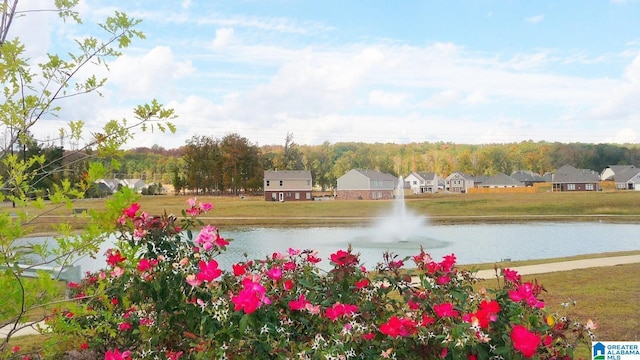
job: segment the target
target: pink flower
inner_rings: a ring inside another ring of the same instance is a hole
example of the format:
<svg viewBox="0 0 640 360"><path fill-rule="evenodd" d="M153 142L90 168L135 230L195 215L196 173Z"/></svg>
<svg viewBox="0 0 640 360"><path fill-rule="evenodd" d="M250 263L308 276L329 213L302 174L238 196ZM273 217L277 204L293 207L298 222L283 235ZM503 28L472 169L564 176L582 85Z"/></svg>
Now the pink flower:
<svg viewBox="0 0 640 360"><path fill-rule="evenodd" d="M454 254L450 254L443 257L443 261L440 264L442 271L449 272L452 270L455 264L456 260L456 258Z"/></svg>
<svg viewBox="0 0 640 360"><path fill-rule="evenodd" d="M289 248L288 250L288 254L291 256L296 256L300 254L301 254L301 250L297 249Z"/></svg>
<svg viewBox="0 0 640 360"><path fill-rule="evenodd" d="M438 317L454 317L459 316L459 313L453 308L453 304L449 303L444 303L442 304L437 304L433 306L434 311Z"/></svg>
<svg viewBox="0 0 640 360"><path fill-rule="evenodd" d="M532 283L528 282L518 286L517 290L511 290L508 294L510 299L515 302L523 302L527 303L530 307L535 308L544 308L544 303L536 298L537 291L534 287Z"/></svg>
<svg viewBox="0 0 640 360"><path fill-rule="evenodd" d="M290 290L294 287L294 283L291 279L287 279L284 283L283 285L285 290L289 291Z"/></svg>
<svg viewBox="0 0 640 360"><path fill-rule="evenodd" d="M517 350L521 352L525 357L529 358L533 356L537 351L537 349L541 341L541 337L538 335L529 331L525 326L521 325L515 325L512 329L510 336L513 343L513 347Z"/></svg>
<svg viewBox="0 0 640 360"><path fill-rule="evenodd" d="M254 312L264 304L270 304L270 299L266 295L266 290L260 283L252 281L249 277L243 280L243 289L236 295L232 296L231 301L235 304L234 310L236 311L243 310L246 314L250 314Z"/></svg>
<svg viewBox="0 0 640 360"><path fill-rule="evenodd" d="M445 285L449 283L451 279L448 275L442 275L436 279L436 283L439 285Z"/></svg>
<svg viewBox="0 0 640 360"><path fill-rule="evenodd" d="M196 287L202 284L202 281L196 278L196 275L192 274L190 274L186 276L186 282L193 287Z"/></svg>
<svg viewBox="0 0 640 360"><path fill-rule="evenodd" d="M392 316L388 321L380 326L379 330L384 334L393 337L404 337L409 336L417 332L417 323L411 319L405 318L399 318L396 316Z"/></svg>
<svg viewBox="0 0 640 360"><path fill-rule="evenodd" d="M126 331L131 329L131 324L127 322L123 322L118 325L118 329L121 331Z"/></svg>
<svg viewBox="0 0 640 360"><path fill-rule="evenodd" d="M513 270L507 268L502 270L502 274L503 274L505 280L512 283L520 283L521 277L518 273L517 271Z"/></svg>
<svg viewBox="0 0 640 360"><path fill-rule="evenodd" d="M133 218L136 216L136 212L140 209L140 205L138 203L134 203L128 208L123 210L122 214L126 216L129 218Z"/></svg>
<svg viewBox="0 0 640 360"><path fill-rule="evenodd" d="M273 267L267 271L266 275L273 280L277 281L281 279L282 277L282 269L279 267Z"/></svg>
<svg viewBox="0 0 640 360"><path fill-rule="evenodd" d="M105 354L105 360L129 360L131 355L130 351L125 351L121 353L118 349L113 349L115 350L108 350Z"/></svg>
<svg viewBox="0 0 640 360"><path fill-rule="evenodd" d="M327 308L325 312L325 316L335 322L339 317L344 317L352 314L358 311L358 309L356 305L336 303L331 307Z"/></svg>
<svg viewBox="0 0 640 360"><path fill-rule="evenodd" d="M222 271L218 267L218 262L212 259L207 262L203 261L199 261L200 272L196 276L197 279L201 281L211 282L222 274Z"/></svg>
<svg viewBox="0 0 640 360"><path fill-rule="evenodd" d="M137 267L138 271L143 272L147 271L156 266L158 262L156 259L149 259L144 258L140 259Z"/></svg>

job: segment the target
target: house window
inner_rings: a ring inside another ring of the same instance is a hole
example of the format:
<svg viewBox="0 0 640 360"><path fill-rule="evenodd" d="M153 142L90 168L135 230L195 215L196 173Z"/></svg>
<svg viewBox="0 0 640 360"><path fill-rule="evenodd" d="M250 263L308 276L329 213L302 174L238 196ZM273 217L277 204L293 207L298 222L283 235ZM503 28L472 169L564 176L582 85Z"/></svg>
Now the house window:
<svg viewBox="0 0 640 360"><path fill-rule="evenodd" d="M283 185L283 180L280 180L279 182L279 186L282 187Z"/></svg>
<svg viewBox="0 0 640 360"><path fill-rule="evenodd" d="M269 187L270 185L270 180L266 180L266 187Z"/></svg>
<svg viewBox="0 0 640 360"><path fill-rule="evenodd" d="M588 190L592 190L590 191L594 190L594 185L591 183L587 184L585 184L585 189Z"/></svg>
<svg viewBox="0 0 640 360"><path fill-rule="evenodd" d="M567 190L571 191L574 190L575 190L575 184L567 184Z"/></svg>
<svg viewBox="0 0 640 360"><path fill-rule="evenodd" d="M311 184L311 180L307 180L307 186L310 186Z"/></svg>
<svg viewBox="0 0 640 360"><path fill-rule="evenodd" d="M380 192L378 192L378 198L381 199L382 197L382 193Z"/></svg>
<svg viewBox="0 0 640 360"><path fill-rule="evenodd" d="M300 194L301 193L297 192L295 194L295 199L298 200L300 199Z"/></svg>
<svg viewBox="0 0 640 360"><path fill-rule="evenodd" d="M287 198L290 198L291 197L291 193L289 192L287 192L286 195Z"/></svg>
<svg viewBox="0 0 640 360"><path fill-rule="evenodd" d="M417 181L415 179L413 182L413 185L417 185Z"/></svg>
<svg viewBox="0 0 640 360"><path fill-rule="evenodd" d="M311 199L311 193L307 192L306 195L306 199L309 200Z"/></svg>

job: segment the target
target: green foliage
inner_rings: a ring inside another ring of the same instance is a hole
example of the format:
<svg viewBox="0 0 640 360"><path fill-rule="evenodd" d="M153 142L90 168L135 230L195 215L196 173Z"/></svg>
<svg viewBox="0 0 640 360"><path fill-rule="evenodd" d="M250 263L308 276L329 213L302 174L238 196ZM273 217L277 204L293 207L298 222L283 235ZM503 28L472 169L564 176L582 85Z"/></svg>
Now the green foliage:
<svg viewBox="0 0 640 360"><path fill-rule="evenodd" d="M0 213L0 286L7 290L7 296L0 297L0 327L9 326L9 332L0 342L0 357L5 357L9 339L24 325L25 320L43 320L52 299L59 299L59 293L54 291L61 272L80 256L94 254L101 242L113 232L114 224L123 206L134 200L137 195L125 190L115 198L110 208L99 211L88 211L86 226L81 233L74 233L69 222L56 223L51 229L41 228L36 230L57 234L44 242L24 240L34 229L29 225L42 213L29 210L44 208L45 200L53 205L71 208L74 200L81 199L97 178L109 172L109 165L118 166L121 145L134 137L134 130L138 128L174 132L176 127L170 122L176 117L172 109L166 109L155 100L134 109L134 122L125 119L109 121L82 149L67 151L59 147L44 147L29 134L43 118L57 117L61 111L60 102L65 98L91 93L99 93L108 79L80 73L89 65L102 65L108 71L107 62L117 56L135 40L144 38L144 34L135 28L141 21L118 11L99 25L105 32L98 37L88 36L76 42L77 50L64 54L48 54L42 63L33 65L25 58L26 46L18 38L6 40L19 2L3 1L1 7L3 21L0 25L0 85L4 100L0 104L0 128L7 136L0 152L0 180L2 191L0 198L11 200L15 209L12 213ZM77 0L54 0L57 12L61 19L82 23L76 10ZM77 141L84 138L84 120L69 121L67 128L60 129L60 137ZM47 267L47 272L38 272L35 279L25 280L23 274ZM96 158L109 155L108 159Z"/></svg>

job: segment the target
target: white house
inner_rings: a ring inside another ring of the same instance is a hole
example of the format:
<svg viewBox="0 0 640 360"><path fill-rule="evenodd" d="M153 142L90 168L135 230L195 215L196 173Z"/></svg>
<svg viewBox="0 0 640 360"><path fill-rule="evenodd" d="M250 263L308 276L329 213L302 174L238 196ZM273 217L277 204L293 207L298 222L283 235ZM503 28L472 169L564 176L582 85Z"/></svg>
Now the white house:
<svg viewBox="0 0 640 360"><path fill-rule="evenodd" d="M409 184L410 187L413 194L430 193L434 193L438 192L439 188L439 183L441 178L434 172L413 172L405 177L404 181Z"/></svg>

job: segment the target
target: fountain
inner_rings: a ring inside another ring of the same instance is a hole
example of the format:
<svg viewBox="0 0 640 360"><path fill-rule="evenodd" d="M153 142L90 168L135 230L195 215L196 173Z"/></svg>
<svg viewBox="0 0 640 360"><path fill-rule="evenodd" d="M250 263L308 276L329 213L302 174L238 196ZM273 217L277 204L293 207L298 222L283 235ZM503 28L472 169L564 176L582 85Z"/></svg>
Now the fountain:
<svg viewBox="0 0 640 360"><path fill-rule="evenodd" d="M406 208L404 193L404 182L403 177L400 177L395 190L395 198L393 201L393 210L390 215L386 215L374 225L374 241L383 242L400 242L404 243L413 242L421 243L428 239L424 236L427 232L426 222L424 218L414 214Z"/></svg>

